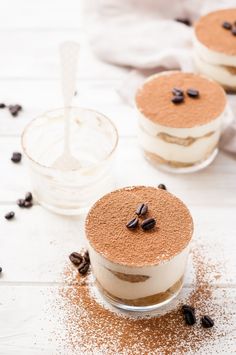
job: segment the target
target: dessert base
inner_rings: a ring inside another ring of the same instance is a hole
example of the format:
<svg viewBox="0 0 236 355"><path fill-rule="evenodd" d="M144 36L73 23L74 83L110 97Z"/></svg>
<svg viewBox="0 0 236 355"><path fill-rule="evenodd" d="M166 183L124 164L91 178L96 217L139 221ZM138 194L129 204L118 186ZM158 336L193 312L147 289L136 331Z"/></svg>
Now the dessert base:
<svg viewBox="0 0 236 355"><path fill-rule="evenodd" d="M218 148L214 148L214 150L207 156L205 160L193 163L186 163L182 162L170 161L166 160L159 156L153 153L146 151L144 151L144 155L147 160L153 165L159 169L166 172L175 173L192 173L203 169L210 165L214 160L216 157L218 153Z"/></svg>
<svg viewBox="0 0 236 355"><path fill-rule="evenodd" d="M151 311L155 310L167 304L175 298L179 293L182 288L183 284L183 275L178 281L167 290L163 292L149 296L135 299L122 299L115 296L105 290L99 282L100 281L96 280L96 284L100 292L107 302L108 302L114 306L123 310L132 311L144 312Z"/></svg>

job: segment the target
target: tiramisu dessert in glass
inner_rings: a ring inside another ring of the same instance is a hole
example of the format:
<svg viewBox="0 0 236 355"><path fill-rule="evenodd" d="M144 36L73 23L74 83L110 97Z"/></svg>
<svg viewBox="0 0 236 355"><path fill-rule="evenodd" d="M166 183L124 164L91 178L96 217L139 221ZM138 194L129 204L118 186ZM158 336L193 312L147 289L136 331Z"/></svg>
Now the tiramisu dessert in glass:
<svg viewBox="0 0 236 355"><path fill-rule="evenodd" d="M228 91L236 91L236 8L232 9L225 9L212 12L200 18L200 20L195 24L194 48L196 68L198 72L204 74L213 79L223 86Z"/></svg>
<svg viewBox="0 0 236 355"><path fill-rule="evenodd" d="M214 159L217 153L217 147L220 136L223 116L228 114L225 93L221 86L211 80L196 74L176 71L168 71L149 77L138 91L136 95L136 105L139 112L139 131L138 138L141 146L147 159L163 170L178 172L191 172L199 170L210 164Z"/></svg>
<svg viewBox="0 0 236 355"><path fill-rule="evenodd" d="M112 304L119 308L134 311L148 311L158 308L172 300L181 290L189 251L189 246L193 231L193 222L189 211L182 201L165 190L153 187L137 186L139 187L129 187L114 191L106 195L96 202L89 212L86 221L86 233L91 263L98 287L105 298Z"/></svg>

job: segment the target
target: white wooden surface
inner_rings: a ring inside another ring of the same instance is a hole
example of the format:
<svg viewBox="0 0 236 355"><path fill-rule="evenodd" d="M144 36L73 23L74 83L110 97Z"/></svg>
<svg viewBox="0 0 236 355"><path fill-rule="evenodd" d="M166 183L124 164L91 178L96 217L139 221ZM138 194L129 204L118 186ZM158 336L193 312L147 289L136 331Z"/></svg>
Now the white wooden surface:
<svg viewBox="0 0 236 355"><path fill-rule="evenodd" d="M203 245L210 258L220 265L221 278L212 280L220 303L228 295L227 307L232 307L231 299L235 299L236 277L236 225L235 221L236 209L236 163L232 158L220 153L213 165L206 170L189 176L168 175L157 171L143 159L136 142L136 114L131 108L123 104L116 92L127 71L97 61L88 49L78 0L65 1L9 0L1 3L0 20L0 41L1 45L0 66L0 101L8 103L21 103L24 107L24 112L14 119L4 109L0 111L0 264L3 268L3 273L0 279L0 355L13 355L56 354L55 346L50 334L53 330L53 325L45 315L48 311L47 303L61 281L60 275L70 252L78 250L83 243L83 229L84 217L76 218L63 217L52 214L37 205L29 210L20 210L14 202L31 188L24 160L18 165L11 163L10 158L12 151L20 149L20 135L25 124L44 110L61 106L57 49L58 44L65 39L75 39L82 44L79 79L77 85L79 94L75 99L74 104L94 108L108 115L118 127L120 138L117 154L116 173L117 187L138 184L156 185L161 182L165 183L172 192L176 194L188 204L193 214L196 225L195 242ZM231 333L219 347L224 354L224 345L227 345L227 353L234 353L235 345ZM2 216L10 210L16 210L16 219L8 223ZM188 277L186 287L191 287L192 277Z"/></svg>

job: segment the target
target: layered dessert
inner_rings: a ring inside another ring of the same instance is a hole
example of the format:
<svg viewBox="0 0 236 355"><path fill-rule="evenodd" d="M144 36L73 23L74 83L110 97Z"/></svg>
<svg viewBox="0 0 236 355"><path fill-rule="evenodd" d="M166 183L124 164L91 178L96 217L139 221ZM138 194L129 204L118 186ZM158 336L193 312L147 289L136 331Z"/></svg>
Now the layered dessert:
<svg viewBox="0 0 236 355"><path fill-rule="evenodd" d="M194 44L195 52L195 62L197 71L210 77L219 83L228 91L236 91L236 8L232 9L228 9L212 12L200 18L200 20L196 23L195 28Z"/></svg>
<svg viewBox="0 0 236 355"><path fill-rule="evenodd" d="M221 86L211 80L196 74L176 71L165 72L149 77L137 92L136 97L136 106L139 112L139 131L138 136L139 142L144 151L146 157L158 166L170 170L179 171L181 172L198 170L208 165L216 156L218 143L221 131L222 119L227 113L225 93Z"/></svg>
<svg viewBox="0 0 236 355"><path fill-rule="evenodd" d="M168 302L176 296L182 287L184 274L189 251L189 245L193 232L193 222L189 210L179 199L163 189L152 187L137 186L125 188L109 193L96 202L89 212L86 221L86 232L92 269L98 286L102 293L109 302L118 307L130 310L142 310L153 309Z"/></svg>

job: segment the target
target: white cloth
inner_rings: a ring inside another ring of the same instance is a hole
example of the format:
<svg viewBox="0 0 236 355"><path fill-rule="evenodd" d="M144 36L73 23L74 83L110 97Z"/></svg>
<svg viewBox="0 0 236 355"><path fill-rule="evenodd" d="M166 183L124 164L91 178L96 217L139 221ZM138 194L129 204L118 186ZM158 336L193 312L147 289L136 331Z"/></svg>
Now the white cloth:
<svg viewBox="0 0 236 355"><path fill-rule="evenodd" d="M193 22L202 15L206 13L217 9L231 7L236 7L236 0L125 0L86 0L84 3L87 22L87 30L92 48L98 57L103 60L114 64L131 68L130 73L119 90L119 94L127 103L132 104L135 93L138 87L145 77L156 72L168 69L180 69L184 71L193 71L192 54L192 28L174 20L178 18L186 18Z"/></svg>

